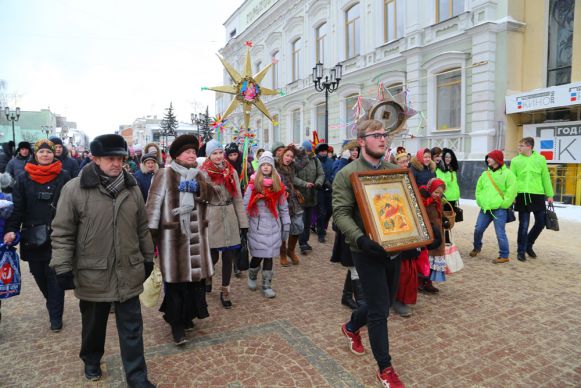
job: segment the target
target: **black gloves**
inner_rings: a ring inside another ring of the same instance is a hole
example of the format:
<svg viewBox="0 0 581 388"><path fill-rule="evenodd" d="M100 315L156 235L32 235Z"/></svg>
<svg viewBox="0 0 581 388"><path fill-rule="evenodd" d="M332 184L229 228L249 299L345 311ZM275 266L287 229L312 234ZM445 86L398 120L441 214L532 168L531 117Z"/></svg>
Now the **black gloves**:
<svg viewBox="0 0 581 388"><path fill-rule="evenodd" d="M153 260L152 262L145 261L144 263L145 275L145 279L147 279L150 275L152 272L154 268L154 264Z"/></svg>
<svg viewBox="0 0 581 388"><path fill-rule="evenodd" d="M66 290L75 289L74 278L73 272L69 271L61 274L57 274L56 276L57 278L57 282L61 288L61 289Z"/></svg>
<svg viewBox="0 0 581 388"><path fill-rule="evenodd" d="M434 236L434 240L431 244L427 246L427 249L430 250L438 248L441 245L442 241L442 237L440 229L434 224L433 223L431 224Z"/></svg>
<svg viewBox="0 0 581 388"><path fill-rule="evenodd" d="M388 255L382 246L378 243L372 240L368 236L363 235L357 239L357 246L367 255L372 258L377 259L387 259Z"/></svg>

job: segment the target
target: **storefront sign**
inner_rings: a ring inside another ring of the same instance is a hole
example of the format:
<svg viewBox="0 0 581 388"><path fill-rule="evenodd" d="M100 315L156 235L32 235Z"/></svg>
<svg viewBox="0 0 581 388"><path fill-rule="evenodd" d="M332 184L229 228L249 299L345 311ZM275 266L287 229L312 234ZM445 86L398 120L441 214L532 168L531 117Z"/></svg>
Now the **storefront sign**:
<svg viewBox="0 0 581 388"><path fill-rule="evenodd" d="M533 137L535 140L535 150L544 156L549 163L581 163L581 121L565 122L545 124L536 124L524 125L522 134L526 137Z"/></svg>
<svg viewBox="0 0 581 388"><path fill-rule="evenodd" d="M509 114L546 109L581 104L581 83L578 82L531 91L524 93L507 96L505 97L506 105L506 113Z"/></svg>

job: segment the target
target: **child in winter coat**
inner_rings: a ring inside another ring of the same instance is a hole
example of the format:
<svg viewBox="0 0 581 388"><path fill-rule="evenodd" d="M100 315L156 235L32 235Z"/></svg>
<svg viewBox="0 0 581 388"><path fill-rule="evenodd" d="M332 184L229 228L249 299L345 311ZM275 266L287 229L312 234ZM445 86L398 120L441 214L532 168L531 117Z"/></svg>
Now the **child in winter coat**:
<svg viewBox="0 0 581 388"><path fill-rule="evenodd" d="M428 181L426 185L419 188L422 195L424 204L432 227L438 229L440 236L444 236L443 225L442 219L443 215L442 195L446 188L445 182L438 178L433 178ZM430 275L429 279L424 279L422 290L429 293L437 293L439 290L432 285L432 281L439 282L444 282L446 265L445 258L445 242L443 238L438 246L431 246L428 251L430 267Z"/></svg>
<svg viewBox="0 0 581 388"><path fill-rule="evenodd" d="M259 160L259 169L251 178L244 197L244 204L249 216L248 246L252 258L248 272L248 289L257 290L257 277L262 261L262 269L263 283L262 288L264 296L273 299L276 295L271 286L273 274L273 257L279 253L282 242L288 239L290 231L290 220L285 187L275 169L275 162L271 152L265 151Z"/></svg>

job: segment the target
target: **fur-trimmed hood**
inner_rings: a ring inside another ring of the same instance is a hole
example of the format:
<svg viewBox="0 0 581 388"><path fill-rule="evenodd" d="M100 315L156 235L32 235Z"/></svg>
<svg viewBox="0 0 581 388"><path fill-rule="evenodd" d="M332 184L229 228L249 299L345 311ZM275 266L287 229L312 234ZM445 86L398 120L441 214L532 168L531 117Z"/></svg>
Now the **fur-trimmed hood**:
<svg viewBox="0 0 581 388"><path fill-rule="evenodd" d="M148 174L147 168L146 168L144 163L141 163L140 165L140 169L143 174ZM156 163L154 169L153 173L156 173L159 169L159 163Z"/></svg>
<svg viewBox="0 0 581 388"><path fill-rule="evenodd" d="M150 147L155 147L157 151L156 150L158 164L162 166L163 166L163 162L161 150L158 144L153 142L149 142L151 143L147 143L143 149L142 152L144 154L148 153L150 151L148 151Z"/></svg>
<svg viewBox="0 0 581 388"><path fill-rule="evenodd" d="M414 167L416 170L420 171L424 170L424 165L418 160L416 156L413 156L410 161L410 166ZM436 164L434 161L430 161L429 168L430 172L435 172L436 168Z"/></svg>
<svg viewBox="0 0 581 388"><path fill-rule="evenodd" d="M95 162L91 162L86 166L83 169L80 175L80 187L84 189L93 188L97 187L100 183L100 179ZM123 169L122 170L126 187L129 188L137 185L135 178L129 173Z"/></svg>

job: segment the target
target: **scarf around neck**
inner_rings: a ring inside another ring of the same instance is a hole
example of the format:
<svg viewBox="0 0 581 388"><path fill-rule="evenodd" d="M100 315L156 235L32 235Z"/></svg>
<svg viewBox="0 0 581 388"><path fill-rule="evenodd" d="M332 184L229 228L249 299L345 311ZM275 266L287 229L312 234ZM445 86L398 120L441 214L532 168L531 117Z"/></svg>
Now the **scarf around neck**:
<svg viewBox="0 0 581 388"><path fill-rule="evenodd" d="M125 187L125 181L123 171L116 177L112 177L107 175L94 163L94 167L99 178L100 182L109 195L114 198L116 197L118 193L122 191Z"/></svg>
<svg viewBox="0 0 581 388"><path fill-rule="evenodd" d="M194 193L197 189L198 185L195 179L199 171L194 167L190 168L180 165L175 160L170 163L170 168L180 176L180 182L179 207L171 210L173 215L179 215L180 221L181 232L190 239L192 235L190 226L191 214L195 207L195 200Z"/></svg>
<svg viewBox="0 0 581 388"><path fill-rule="evenodd" d="M62 170L62 165L61 161L57 160L49 165L41 165L33 163L27 163L24 168L25 170L33 181L40 184L45 184L55 179L59 175Z"/></svg>
<svg viewBox="0 0 581 388"><path fill-rule="evenodd" d="M203 164L201 169L207 172L210 178L214 184L220 185L224 185L225 187L232 197L235 197L237 193L237 187L234 176L236 172L232 165L224 160L220 165L216 165L208 157Z"/></svg>
<svg viewBox="0 0 581 388"><path fill-rule="evenodd" d="M263 191L261 192L256 191L254 187L254 177L252 177L249 186L251 190L251 196L247 208L250 216L254 216L258 215L258 201L263 200L266 206L276 220L278 218L277 205L281 197L286 194L286 188L282 182L280 190L276 192L273 191L272 186L272 179L266 177L263 181Z"/></svg>

